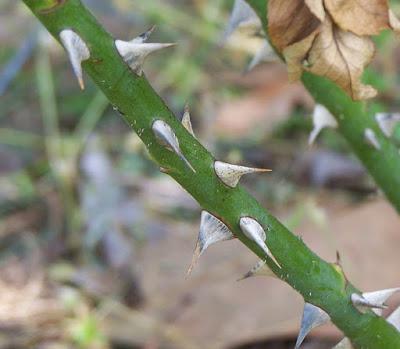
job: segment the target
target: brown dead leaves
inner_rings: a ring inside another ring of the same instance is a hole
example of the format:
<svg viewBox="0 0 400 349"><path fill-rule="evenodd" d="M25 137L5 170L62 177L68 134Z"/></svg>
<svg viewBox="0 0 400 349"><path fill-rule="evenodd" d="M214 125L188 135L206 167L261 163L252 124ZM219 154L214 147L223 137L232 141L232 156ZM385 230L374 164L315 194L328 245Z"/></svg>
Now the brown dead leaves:
<svg viewBox="0 0 400 349"><path fill-rule="evenodd" d="M371 86L363 84L360 80L365 67L370 63L374 54L374 44L369 36L378 34L385 29L392 29L399 31L400 27L399 22L389 8L388 0L270 0L268 4L268 27L270 39L275 47L285 57L290 81L294 81L300 78L303 71L309 71L315 74L327 77L339 85L355 100L361 100L371 98L376 95L376 90Z"/></svg>

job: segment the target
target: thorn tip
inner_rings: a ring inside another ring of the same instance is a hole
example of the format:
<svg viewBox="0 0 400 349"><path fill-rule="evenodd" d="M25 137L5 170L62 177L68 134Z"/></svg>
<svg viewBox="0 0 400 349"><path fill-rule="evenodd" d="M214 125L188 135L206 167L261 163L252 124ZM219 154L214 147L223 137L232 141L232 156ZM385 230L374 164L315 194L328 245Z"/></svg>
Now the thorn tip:
<svg viewBox="0 0 400 349"><path fill-rule="evenodd" d="M85 86L84 85L82 69L82 62L90 58L90 52L86 44L79 35L70 29L66 29L61 31L59 35L61 41L68 54L74 73L78 81L80 88L83 90Z"/></svg>
<svg viewBox="0 0 400 349"><path fill-rule="evenodd" d="M254 219L250 217L242 217L239 222L241 230L245 236L256 243L274 263L280 268L282 268L267 246L265 242L266 238L266 234L262 226Z"/></svg>

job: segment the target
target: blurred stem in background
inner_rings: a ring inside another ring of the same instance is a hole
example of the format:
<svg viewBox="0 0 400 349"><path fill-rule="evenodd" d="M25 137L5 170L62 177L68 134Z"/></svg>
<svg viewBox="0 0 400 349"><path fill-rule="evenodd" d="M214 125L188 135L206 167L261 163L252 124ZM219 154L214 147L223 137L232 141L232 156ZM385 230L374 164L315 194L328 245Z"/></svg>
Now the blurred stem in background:
<svg viewBox="0 0 400 349"><path fill-rule="evenodd" d="M39 98L42 114L44 133L44 143L52 175L60 191L66 214L65 223L67 231L71 233L70 238L73 246L77 245L79 241L80 216L75 197L75 184L76 172L79 171L78 158L88 138L100 119L109 104L103 93L98 90L80 119L71 137L60 132L59 118L54 85L54 81L48 49L45 45L40 45L36 57L36 73Z"/></svg>

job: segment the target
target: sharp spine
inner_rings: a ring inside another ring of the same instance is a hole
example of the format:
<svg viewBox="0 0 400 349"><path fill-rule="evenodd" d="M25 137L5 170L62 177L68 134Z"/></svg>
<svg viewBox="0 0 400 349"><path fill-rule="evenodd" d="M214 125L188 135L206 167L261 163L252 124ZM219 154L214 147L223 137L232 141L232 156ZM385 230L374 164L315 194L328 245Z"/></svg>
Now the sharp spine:
<svg viewBox="0 0 400 349"><path fill-rule="evenodd" d="M354 293L351 296L351 300L354 306L358 307L369 308L385 309L387 306L382 303L375 303L365 298L361 295Z"/></svg>
<svg viewBox="0 0 400 349"><path fill-rule="evenodd" d="M229 19L228 24L223 35L222 44L226 42L229 37L240 27L247 27L254 28L257 32L261 27L261 23L257 15L250 5L246 1L242 0L235 0L235 2Z"/></svg>
<svg viewBox="0 0 400 349"><path fill-rule="evenodd" d="M196 138L195 134L194 133L191 121L189 106L187 104L184 109L184 114L183 114L181 122L182 124L185 128L192 136Z"/></svg>
<svg viewBox="0 0 400 349"><path fill-rule="evenodd" d="M365 128L364 135L365 141L371 146L377 150L381 150L381 146L377 138L375 133L371 128L367 128L366 130Z"/></svg>
<svg viewBox="0 0 400 349"><path fill-rule="evenodd" d="M264 62L274 62L278 60L277 56L267 41L263 44L263 45L259 51L257 51L253 58L250 62L246 70L248 72L250 71L260 64Z"/></svg>
<svg viewBox="0 0 400 349"><path fill-rule="evenodd" d="M266 234L262 226L254 219L250 217L242 217L240 220L240 227L245 236L256 243L277 266L281 268L280 264L277 261L267 246L265 242L266 238Z"/></svg>
<svg viewBox="0 0 400 349"><path fill-rule="evenodd" d="M316 103L314 110L312 118L313 118L313 129L310 134L308 142L310 146L313 145L316 139L320 133L324 128L331 128L335 129L338 127L338 123L332 114L322 105Z"/></svg>
<svg viewBox="0 0 400 349"><path fill-rule="evenodd" d="M400 332L400 307L399 307L395 310L388 316L387 321L391 324Z"/></svg>
<svg viewBox="0 0 400 349"><path fill-rule="evenodd" d="M214 166L215 171L217 175L223 183L232 188L235 188L243 175L248 174L260 172L270 172L270 169L266 169L252 168L243 166L235 165L219 161L215 161Z"/></svg>
<svg viewBox="0 0 400 349"><path fill-rule="evenodd" d="M239 279L236 281L241 281L245 279L257 276L267 276L276 277L274 273L272 271L267 265L265 260L259 260L250 270Z"/></svg>
<svg viewBox="0 0 400 349"><path fill-rule="evenodd" d="M332 349L353 349L353 347L350 341L347 337L344 337L339 343L335 345Z"/></svg>
<svg viewBox="0 0 400 349"><path fill-rule="evenodd" d="M370 309L378 315L382 315L382 309L386 308L385 302L394 294L400 291L400 288L390 288L392 289L387 289L371 292L365 292L360 295L353 293L351 296L351 300L354 306L356 306L359 310L363 311L367 309Z"/></svg>
<svg viewBox="0 0 400 349"><path fill-rule="evenodd" d="M299 349L304 340L311 330L315 328L323 325L330 322L330 318L328 314L320 308L313 305L309 303L305 303L301 322L301 326L298 337L296 342L295 349Z"/></svg>
<svg viewBox="0 0 400 349"><path fill-rule="evenodd" d="M90 52L86 44L77 33L70 29L66 29L60 32L60 39L67 52L75 75L78 81L79 85L82 90L84 89L84 85L82 69L81 63L90 58Z"/></svg>
<svg viewBox="0 0 400 349"><path fill-rule="evenodd" d="M386 137L391 137L398 122L400 122L400 113L378 113L375 115L375 119L379 126L379 127Z"/></svg>
<svg viewBox="0 0 400 349"><path fill-rule="evenodd" d="M171 127L163 120L157 120L152 124L152 129L159 143L164 146L169 150L175 153L193 172L197 172L183 154L180 148L179 141Z"/></svg>
<svg viewBox="0 0 400 349"><path fill-rule="evenodd" d="M164 48L170 47L176 45L173 43L146 43L146 42L156 27L154 26L147 31L130 41L116 40L115 45L119 53L123 58L124 60L137 75L142 75L143 71L143 65L145 60L148 55L156 51L160 50Z"/></svg>
<svg viewBox="0 0 400 349"><path fill-rule="evenodd" d="M203 210L201 214L201 220L198 238L195 249L193 254L192 261L187 271L187 275L190 275L195 265L200 257L208 247L218 242L230 240L235 238L233 234L227 226L223 222L207 211Z"/></svg>

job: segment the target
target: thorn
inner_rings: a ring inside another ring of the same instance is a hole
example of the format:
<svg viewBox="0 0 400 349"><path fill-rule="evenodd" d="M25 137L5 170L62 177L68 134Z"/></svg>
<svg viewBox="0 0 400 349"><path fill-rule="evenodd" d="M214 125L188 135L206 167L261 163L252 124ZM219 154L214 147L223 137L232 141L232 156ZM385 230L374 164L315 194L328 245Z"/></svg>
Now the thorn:
<svg viewBox="0 0 400 349"><path fill-rule="evenodd" d="M361 295L354 293L351 296L351 300L354 306L359 307L368 308L372 308L385 309L387 306L383 304L379 303L376 303L372 302L365 298Z"/></svg>
<svg viewBox="0 0 400 349"><path fill-rule="evenodd" d="M165 121L161 120L157 120L152 124L152 129L159 143L161 144L171 151L173 151L193 172L197 172L195 170L186 158L181 151L178 139L173 131L169 125Z"/></svg>
<svg viewBox="0 0 400 349"><path fill-rule="evenodd" d="M387 319L387 321L391 324L400 332L400 307L399 307L391 313Z"/></svg>
<svg viewBox="0 0 400 349"><path fill-rule="evenodd" d="M256 243L266 254L270 258L271 258L276 265L281 268L280 264L277 261L267 246L265 242L266 238L266 234L262 226L254 219L250 217L242 217L240 220L240 227L245 236Z"/></svg>
<svg viewBox="0 0 400 349"><path fill-rule="evenodd" d="M231 35L240 27L253 27L257 28L261 27L261 23L257 15L250 5L246 1L242 0L235 0L235 2L226 28L222 37L221 44L222 45L226 42Z"/></svg>
<svg viewBox="0 0 400 349"><path fill-rule="evenodd" d="M298 337L296 342L295 349L299 348L303 342L305 338L310 332L314 328L321 326L329 322L330 318L328 314L320 308L313 305L309 303L305 303L301 322L301 326Z"/></svg>
<svg viewBox="0 0 400 349"><path fill-rule="evenodd" d="M164 167L161 167L159 168L160 172L167 174L169 173L169 170L168 169Z"/></svg>
<svg viewBox="0 0 400 349"><path fill-rule="evenodd" d="M375 133L372 129L368 128L364 130L364 136L365 140L369 145L373 147L377 150L381 150L381 146L377 138Z"/></svg>
<svg viewBox="0 0 400 349"><path fill-rule="evenodd" d="M219 161L215 161L214 166L215 171L217 175L223 183L232 188L236 187L240 179L243 175L248 174L260 172L268 172L273 171L269 169L265 169L253 168L235 165Z"/></svg>
<svg viewBox="0 0 400 349"><path fill-rule="evenodd" d="M338 124L336 120L332 114L322 105L316 104L314 109L313 116L313 129L310 134L308 142L310 146L313 145L316 139L320 133L324 128L337 128Z"/></svg>
<svg viewBox="0 0 400 349"><path fill-rule="evenodd" d="M88 48L86 44L80 37L80 36L73 31L69 29L64 29L60 34L60 39L67 52L75 75L78 81L79 85L82 90L84 89L84 84L81 63L86 60L90 59L90 53Z"/></svg>
<svg viewBox="0 0 400 349"><path fill-rule="evenodd" d="M331 349L354 349L350 341L347 337L345 337L336 345Z"/></svg>
<svg viewBox="0 0 400 349"><path fill-rule="evenodd" d="M194 137L196 137L195 136L192 125L191 120L189 107L186 103L184 110L184 114L183 114L181 122L182 124L189 133Z"/></svg>
<svg viewBox="0 0 400 349"><path fill-rule="evenodd" d="M234 238L233 234L225 224L220 220L208 212L203 210L201 214L201 220L198 238L195 249L193 254L192 261L189 267L187 272L187 276L189 276L193 269L199 258L208 247L218 242L230 240Z"/></svg>
<svg viewBox="0 0 400 349"><path fill-rule="evenodd" d="M400 121L400 114L398 113L378 113L375 115L375 119L379 126L379 127L386 137L391 137L393 133L397 123Z"/></svg>
<svg viewBox="0 0 400 349"><path fill-rule="evenodd" d="M146 42L154 31L156 27L154 24L150 29L143 33L138 36L132 40L130 41L136 44L140 44Z"/></svg>
<svg viewBox="0 0 400 349"><path fill-rule="evenodd" d="M400 291L400 288L391 288L393 289L388 289L371 292L362 293L362 295L355 294L355 293L351 295L351 300L354 306L358 308L362 311L366 309L370 308L378 315L382 315L382 309L386 308L385 302L395 293Z"/></svg>
<svg viewBox="0 0 400 349"><path fill-rule="evenodd" d="M266 40L262 47L258 50L249 64L246 70L246 72L248 72L255 68L258 65L264 62L273 62L278 60L277 56L267 41Z"/></svg>
<svg viewBox="0 0 400 349"><path fill-rule="evenodd" d="M248 278L258 276L267 276L276 277L274 273L272 271L268 266L264 260L259 260L251 269L250 271L249 271L236 281L241 281Z"/></svg>
<svg viewBox="0 0 400 349"><path fill-rule="evenodd" d="M124 60L136 74L141 75L143 71L142 69L145 60L148 55L156 51L160 50L164 48L170 47L176 45L173 43L145 43L155 28L155 25L147 31L130 41L115 40L115 43L117 50Z"/></svg>

